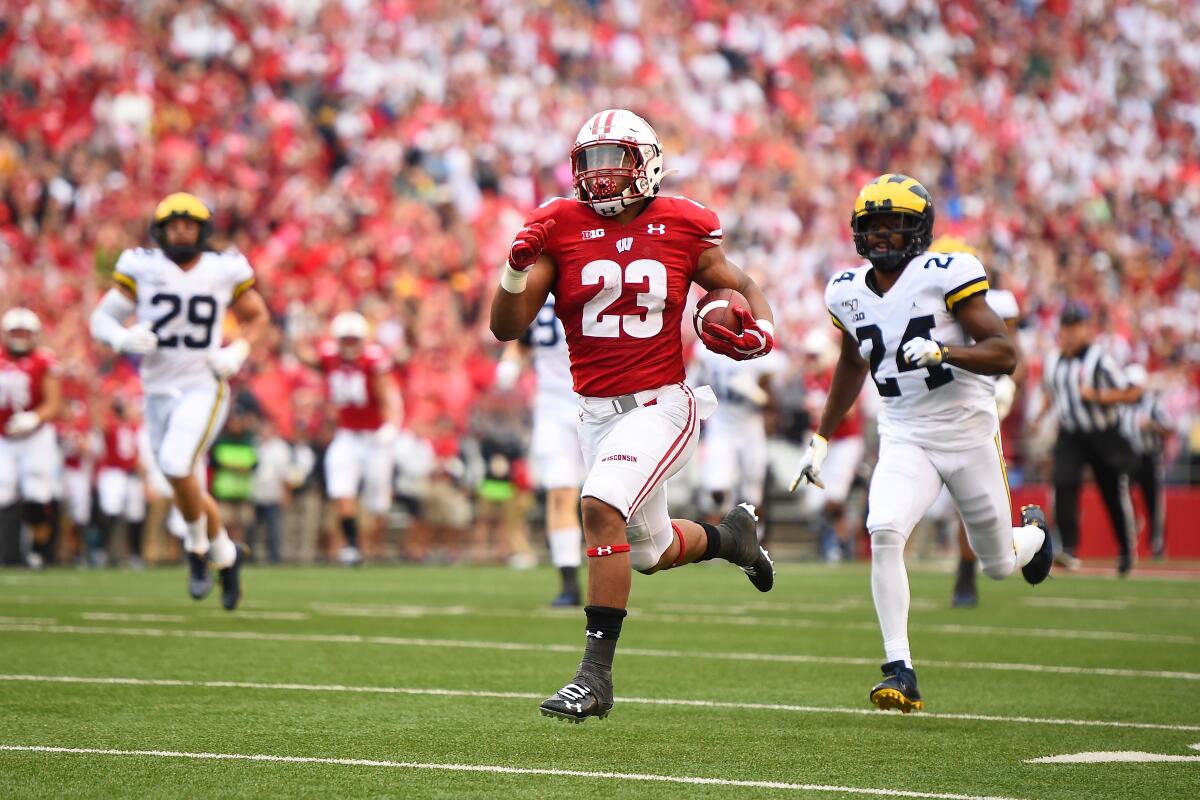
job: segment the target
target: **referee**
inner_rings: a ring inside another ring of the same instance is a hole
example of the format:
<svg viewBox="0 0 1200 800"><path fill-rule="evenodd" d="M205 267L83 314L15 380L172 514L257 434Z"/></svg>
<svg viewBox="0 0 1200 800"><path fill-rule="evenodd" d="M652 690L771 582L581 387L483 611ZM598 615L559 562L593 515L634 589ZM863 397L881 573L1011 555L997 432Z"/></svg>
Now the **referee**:
<svg viewBox="0 0 1200 800"><path fill-rule="evenodd" d="M1153 557L1160 560L1164 555L1165 499L1163 495L1163 454L1164 438L1172 433L1172 421L1163 408L1158 392L1147 387L1147 370L1139 364L1127 366L1125 374L1131 385L1143 388L1144 393L1137 403L1121 407L1121 432L1132 447L1135 459L1131 475L1131 482L1139 487L1142 493L1148 519L1150 546Z"/></svg>
<svg viewBox="0 0 1200 800"><path fill-rule="evenodd" d="M1085 464L1090 466L1098 486L1120 550L1117 574L1126 576L1133 564L1128 476L1133 466L1133 453L1119 429L1119 412L1122 405L1137 402L1143 390L1130 385L1115 361L1094 342L1095 333L1087 306L1073 302L1065 306L1060 317L1059 348L1046 362L1043 378L1045 393L1043 416L1053 404L1058 420L1058 435L1054 451L1055 514L1063 548L1062 561L1069 569L1078 565L1076 554L1079 538L1079 496Z"/></svg>

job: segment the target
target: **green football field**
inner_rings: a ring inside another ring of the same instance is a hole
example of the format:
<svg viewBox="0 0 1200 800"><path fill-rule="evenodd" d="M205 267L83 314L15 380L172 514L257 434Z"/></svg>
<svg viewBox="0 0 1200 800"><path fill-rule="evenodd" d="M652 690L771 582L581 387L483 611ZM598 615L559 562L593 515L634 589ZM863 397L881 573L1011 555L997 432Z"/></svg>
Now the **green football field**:
<svg viewBox="0 0 1200 800"><path fill-rule="evenodd" d="M0 797L112 797L697 798L920 797L957 798L1196 798L1200 792L1200 583L1065 575L1033 589L1018 579L981 583L982 605L969 611L949 609L950 575L914 571L911 634L926 711L908 716L873 711L866 700L882 661L866 566L782 565L774 592L762 596L731 566L715 562L636 580L616 665L617 704L609 718L575 725L538 716L537 703L572 677L583 641L582 612L547 609L555 578L548 568L525 572L486 568L247 569L244 609L223 613L215 595L198 604L186 597L184 570L0 572ZM1073 757L1073 763L1035 762L1053 756Z"/></svg>

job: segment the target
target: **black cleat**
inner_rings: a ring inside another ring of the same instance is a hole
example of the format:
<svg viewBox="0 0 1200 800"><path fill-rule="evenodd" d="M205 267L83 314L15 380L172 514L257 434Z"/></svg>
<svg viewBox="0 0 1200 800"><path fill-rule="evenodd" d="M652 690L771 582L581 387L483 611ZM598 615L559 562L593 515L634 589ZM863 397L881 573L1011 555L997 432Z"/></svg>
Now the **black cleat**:
<svg viewBox="0 0 1200 800"><path fill-rule="evenodd" d="M952 595L952 608L975 608L978 604L978 597L975 565L974 561L966 561L960 560L957 577Z"/></svg>
<svg viewBox="0 0 1200 800"><path fill-rule="evenodd" d="M756 524L758 519L755 513L754 506L748 503L741 503L725 515L718 527L723 536L728 536L735 542L736 552L729 560L741 567L755 588L762 592L770 591L773 587L774 579L774 567L767 551L759 545Z"/></svg>
<svg viewBox="0 0 1200 800"><path fill-rule="evenodd" d="M209 570L206 556L196 554L191 552L186 552L189 569L188 589L191 597L196 600L202 600L209 594L213 587L213 579Z"/></svg>
<svg viewBox="0 0 1200 800"><path fill-rule="evenodd" d="M247 548L242 543L235 543L236 555L234 564L229 567L220 569L218 574L222 589L221 594L222 604L225 609L231 611L237 607L241 597L240 573L248 554Z"/></svg>
<svg viewBox="0 0 1200 800"><path fill-rule="evenodd" d="M544 716L559 718L576 724L584 722L588 717L606 718L613 705L613 692L611 680L580 672L571 682L540 704L540 713Z"/></svg>
<svg viewBox="0 0 1200 800"><path fill-rule="evenodd" d="M903 661L894 661L881 666L885 679L874 687L870 693L870 701L881 710L897 709L906 714L923 708L923 702L917 687L917 680L914 670L905 666Z"/></svg>
<svg viewBox="0 0 1200 800"><path fill-rule="evenodd" d="M582 605L580 593L564 590L550 602L550 606L555 608L572 607L577 607Z"/></svg>
<svg viewBox="0 0 1200 800"><path fill-rule="evenodd" d="M1044 540L1042 546L1028 563L1022 567L1022 573L1026 581L1032 585L1037 585L1044 581L1049 574L1054 560L1053 545L1049 533L1044 513L1038 505L1026 505L1021 508L1021 526L1033 525L1041 529L1044 533Z"/></svg>

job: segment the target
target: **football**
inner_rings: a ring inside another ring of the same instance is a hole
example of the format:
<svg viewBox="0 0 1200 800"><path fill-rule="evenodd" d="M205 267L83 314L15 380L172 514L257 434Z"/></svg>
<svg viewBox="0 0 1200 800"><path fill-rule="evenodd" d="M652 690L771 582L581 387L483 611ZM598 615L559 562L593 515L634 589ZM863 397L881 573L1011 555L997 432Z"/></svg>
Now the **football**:
<svg viewBox="0 0 1200 800"><path fill-rule="evenodd" d="M733 289L721 288L709 292L698 301L692 323L699 336L706 326L714 324L724 326L736 334L742 333L742 323L732 310L735 305L750 310L750 304L742 294Z"/></svg>

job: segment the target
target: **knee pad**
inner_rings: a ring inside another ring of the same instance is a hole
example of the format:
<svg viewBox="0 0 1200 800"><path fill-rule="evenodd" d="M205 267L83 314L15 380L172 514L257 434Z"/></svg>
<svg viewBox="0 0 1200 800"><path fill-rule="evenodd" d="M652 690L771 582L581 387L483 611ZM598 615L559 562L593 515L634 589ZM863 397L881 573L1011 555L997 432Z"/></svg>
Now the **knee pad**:
<svg viewBox="0 0 1200 800"><path fill-rule="evenodd" d="M49 515L46 503L26 501L23 504L23 515L24 521L30 525L37 525L45 523L49 521Z"/></svg>
<svg viewBox="0 0 1200 800"><path fill-rule="evenodd" d="M898 549L902 555L906 542L906 537L896 531L883 529L870 532L871 549L873 554L878 550L883 550Z"/></svg>

